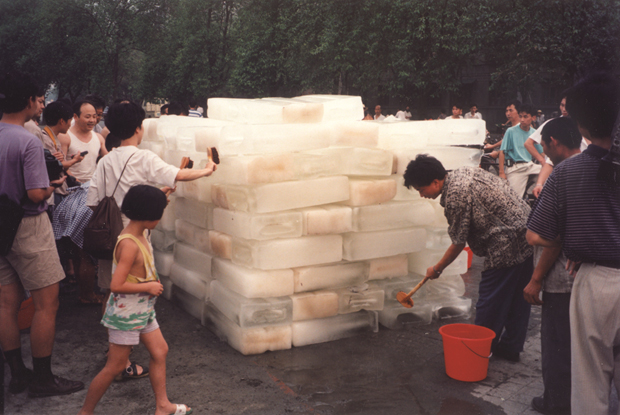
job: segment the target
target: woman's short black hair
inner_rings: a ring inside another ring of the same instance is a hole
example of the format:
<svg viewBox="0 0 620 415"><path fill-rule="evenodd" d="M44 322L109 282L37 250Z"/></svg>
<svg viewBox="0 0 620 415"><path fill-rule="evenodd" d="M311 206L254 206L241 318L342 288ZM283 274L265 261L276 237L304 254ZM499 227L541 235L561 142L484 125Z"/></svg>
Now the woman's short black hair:
<svg viewBox="0 0 620 415"><path fill-rule="evenodd" d="M418 188L430 185L435 179L439 180L444 179L447 173L441 162L435 158L426 154L418 154L415 160L410 161L404 174L404 185L410 189L411 187Z"/></svg>
<svg viewBox="0 0 620 415"><path fill-rule="evenodd" d="M124 214L131 220L142 221L153 221L160 220L167 205L167 196L159 189L149 185L136 185L131 188L125 196L122 204L121 211Z"/></svg>
<svg viewBox="0 0 620 415"><path fill-rule="evenodd" d="M105 125L113 134L122 140L131 138L134 134L137 128L141 128L143 120L145 119L145 110L137 104L132 102L122 103L114 104L109 108L105 118Z"/></svg>

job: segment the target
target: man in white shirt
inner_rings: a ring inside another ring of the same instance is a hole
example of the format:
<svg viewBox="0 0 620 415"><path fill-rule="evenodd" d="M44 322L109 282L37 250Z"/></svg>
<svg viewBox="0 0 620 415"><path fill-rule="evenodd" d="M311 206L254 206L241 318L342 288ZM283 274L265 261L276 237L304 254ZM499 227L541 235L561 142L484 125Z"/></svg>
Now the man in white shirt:
<svg viewBox="0 0 620 415"><path fill-rule="evenodd" d="M476 104L472 104L470 107L470 111L469 112L465 114L464 118L467 119L482 119L481 112L480 114L477 110L477 106Z"/></svg>
<svg viewBox="0 0 620 415"><path fill-rule="evenodd" d="M396 114L396 118L400 119L401 120L411 120L412 114L411 114L409 106L406 106L405 110L399 110Z"/></svg>
<svg viewBox="0 0 620 415"><path fill-rule="evenodd" d="M452 114L451 116L446 118L446 120L457 119L463 119L462 112L462 106L459 104L454 104L452 107Z"/></svg>
<svg viewBox="0 0 620 415"><path fill-rule="evenodd" d="M380 105L378 105L375 107L375 111L374 120L376 120L381 121L385 119L385 117L381 112L382 110Z"/></svg>

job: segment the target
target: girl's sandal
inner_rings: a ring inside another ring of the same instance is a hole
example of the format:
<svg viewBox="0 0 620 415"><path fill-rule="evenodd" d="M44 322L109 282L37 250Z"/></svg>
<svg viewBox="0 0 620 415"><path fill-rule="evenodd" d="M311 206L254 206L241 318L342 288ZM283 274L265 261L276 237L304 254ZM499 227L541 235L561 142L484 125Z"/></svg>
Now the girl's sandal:
<svg viewBox="0 0 620 415"><path fill-rule="evenodd" d="M186 405L184 404L176 404L176 411L172 414L169 415L187 415L192 414L193 410Z"/></svg>

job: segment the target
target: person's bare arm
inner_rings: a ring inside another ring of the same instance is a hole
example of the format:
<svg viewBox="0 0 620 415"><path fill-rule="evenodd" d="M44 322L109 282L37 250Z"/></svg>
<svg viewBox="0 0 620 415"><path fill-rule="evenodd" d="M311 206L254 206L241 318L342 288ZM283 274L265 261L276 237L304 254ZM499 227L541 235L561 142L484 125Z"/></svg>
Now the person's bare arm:
<svg viewBox="0 0 620 415"><path fill-rule="evenodd" d="M542 286L542 282L546 275L553 265L561 253L561 246L556 246L554 247L545 247L535 268L530 281L524 289L524 297L527 302L533 305L542 305L542 302L539 297Z"/></svg>
<svg viewBox="0 0 620 415"><path fill-rule="evenodd" d="M97 133L96 133L98 138L99 138L101 146L99 155L102 156L104 156L108 154L108 152L105 145L105 140L101 134Z"/></svg>
<svg viewBox="0 0 620 415"><path fill-rule="evenodd" d="M544 154L541 153L536 149L534 140L530 138L529 138L525 141L524 146L534 159L536 159L540 164L544 166L546 164Z"/></svg>
<svg viewBox="0 0 620 415"><path fill-rule="evenodd" d="M64 183L66 179L66 175L60 179L51 182L49 183L56 186L50 186L46 188L29 189L27 192L28 197L33 203L37 204L48 199L51 196L55 189Z"/></svg>
<svg viewBox="0 0 620 415"><path fill-rule="evenodd" d="M70 138L68 134L58 134L58 136L57 137L61 145L61 150L63 154L68 155L68 149L70 145Z"/></svg>
<svg viewBox="0 0 620 415"><path fill-rule="evenodd" d="M536 233L528 229L526 235L526 237L528 244L533 245L547 247L554 247L561 246L561 241L559 236L554 240L549 240L542 237Z"/></svg>
<svg viewBox="0 0 620 415"><path fill-rule="evenodd" d="M434 279L438 278L445 268L449 265L455 260L465 247L465 244L452 244L446 251L444 255L435 266L428 268L426 274L425 279Z"/></svg>
<svg viewBox="0 0 620 415"><path fill-rule="evenodd" d="M542 167L537 179L537 182L533 191L533 195L538 198L543 188L544 184L549 176L553 170L553 166L547 163L545 163Z"/></svg>
<svg viewBox="0 0 620 415"><path fill-rule="evenodd" d="M157 281L137 284L127 282L127 277L140 251L137 245L133 241L125 240L119 243L117 247L117 253L118 262L110 285L110 289L113 293L126 294L132 294L146 292L152 295L160 295L163 291L163 285Z"/></svg>
<svg viewBox="0 0 620 415"><path fill-rule="evenodd" d="M505 160L505 156L504 151L500 150L499 153L498 161L499 165L498 164L499 172L499 177L505 179L506 179L506 175L504 169L505 168L504 164Z"/></svg>
<svg viewBox="0 0 620 415"><path fill-rule="evenodd" d="M209 161L204 169L181 169L177 174L175 180L178 181L190 181L195 180L199 178L210 176L217 168L216 164L211 161Z"/></svg>

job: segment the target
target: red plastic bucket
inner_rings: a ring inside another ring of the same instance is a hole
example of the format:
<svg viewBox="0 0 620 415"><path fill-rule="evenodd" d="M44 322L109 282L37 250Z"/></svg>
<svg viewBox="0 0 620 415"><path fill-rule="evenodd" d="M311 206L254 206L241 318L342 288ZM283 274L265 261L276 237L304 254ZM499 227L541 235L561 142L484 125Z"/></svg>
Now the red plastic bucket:
<svg viewBox="0 0 620 415"><path fill-rule="evenodd" d="M487 377L488 366L492 341L495 337L495 333L490 329L480 326L468 324L451 324L440 327L439 331L443 340L446 374L450 377L457 380L469 382L475 382L483 380Z"/></svg>

